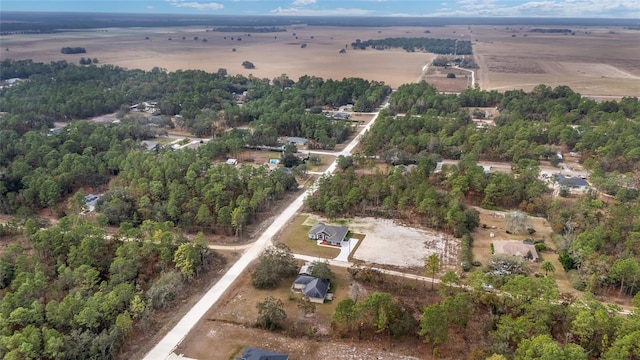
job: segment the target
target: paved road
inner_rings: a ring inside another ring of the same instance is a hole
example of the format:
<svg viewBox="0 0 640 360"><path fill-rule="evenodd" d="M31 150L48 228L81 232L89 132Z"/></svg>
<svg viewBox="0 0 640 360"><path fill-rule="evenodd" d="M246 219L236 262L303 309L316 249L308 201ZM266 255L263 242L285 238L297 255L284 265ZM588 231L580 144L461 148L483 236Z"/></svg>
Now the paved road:
<svg viewBox="0 0 640 360"><path fill-rule="evenodd" d="M244 273L249 264L257 258L271 243L273 237L298 211L302 207L307 191L293 201L274 221L255 242L247 247L246 251L218 282L211 287L207 292L162 339L143 359L148 360L168 359L174 350L183 340L191 330L205 314L220 298L229 287L234 283L236 279ZM368 130L378 117L377 112L372 120L339 154L348 155L358 144L363 134ZM329 174L333 173L337 165L335 160L324 173ZM314 191L316 187L312 187L309 191ZM388 106L388 100L384 106Z"/></svg>

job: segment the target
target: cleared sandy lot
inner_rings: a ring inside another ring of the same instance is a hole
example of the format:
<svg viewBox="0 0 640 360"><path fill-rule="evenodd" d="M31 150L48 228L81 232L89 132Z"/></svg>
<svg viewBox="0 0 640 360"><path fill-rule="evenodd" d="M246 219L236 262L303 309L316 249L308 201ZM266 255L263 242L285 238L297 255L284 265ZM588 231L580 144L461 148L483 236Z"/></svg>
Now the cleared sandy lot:
<svg viewBox="0 0 640 360"><path fill-rule="evenodd" d="M473 41L476 62L480 65L476 79L482 89L531 89L542 82L550 86L567 85L584 95L625 96L640 96L640 32L619 27L567 27L575 31L575 35L531 33L532 26L524 27L464 26L369 28L324 27L300 25L286 27L287 32L265 33L236 33L207 31L204 27L146 29L138 28L112 28L103 30L31 35L11 35L2 37L2 58L21 59L30 58L37 61L65 60L76 63L83 57L98 58L101 64L107 63L130 68L150 69L157 67L172 71L182 69L200 69L213 72L224 67L229 73L271 78L286 74L294 80L305 74L327 78L359 77L385 82L394 88L423 78L423 68L436 55L424 53L409 53L400 49L383 51L371 50L351 50L349 45L357 39L365 40L392 37L423 37L454 38ZM434 76L432 81L444 91L458 90L459 85ZM65 55L59 52L64 46L79 46L87 48L87 54ZM241 63L246 60L253 62L257 68L249 70L242 68ZM337 53L341 49L347 47L346 54Z"/></svg>
<svg viewBox="0 0 640 360"><path fill-rule="evenodd" d="M359 246L351 254L353 260L365 262L371 264L386 265L404 268L423 268L425 258L434 253L439 254L443 267L454 267L458 263L459 249L459 240L448 235L431 230L420 229L403 225L394 220L366 217L357 217L339 221L339 223L346 225L352 233L365 235ZM322 221L328 224L336 223L313 214L309 214L303 225L311 226L318 221Z"/></svg>
<svg viewBox="0 0 640 360"><path fill-rule="evenodd" d="M365 218L356 218L349 221L348 225L352 231L365 234L365 238L352 256L354 260L360 260L370 263L408 268L422 268L426 257L435 253L439 255L443 265L448 266L454 266L457 262L459 247L459 241L447 235L433 231L415 228L402 225L393 220L387 219Z"/></svg>

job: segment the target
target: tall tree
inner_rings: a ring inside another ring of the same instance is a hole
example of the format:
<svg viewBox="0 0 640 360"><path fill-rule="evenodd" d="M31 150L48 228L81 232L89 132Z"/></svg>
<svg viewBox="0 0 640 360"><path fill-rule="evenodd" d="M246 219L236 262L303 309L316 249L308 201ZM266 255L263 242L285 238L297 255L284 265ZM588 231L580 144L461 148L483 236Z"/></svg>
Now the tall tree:
<svg viewBox="0 0 640 360"><path fill-rule="evenodd" d="M431 289L435 288L434 287L435 275L439 272L441 267L440 260L438 254L430 254L425 261L425 268L426 272L431 278Z"/></svg>
<svg viewBox="0 0 640 360"><path fill-rule="evenodd" d="M282 300L269 296L261 302L258 302L256 306L258 310L258 318L256 324L256 326L272 331L281 328L285 319L286 319L287 315L283 308L284 304Z"/></svg>

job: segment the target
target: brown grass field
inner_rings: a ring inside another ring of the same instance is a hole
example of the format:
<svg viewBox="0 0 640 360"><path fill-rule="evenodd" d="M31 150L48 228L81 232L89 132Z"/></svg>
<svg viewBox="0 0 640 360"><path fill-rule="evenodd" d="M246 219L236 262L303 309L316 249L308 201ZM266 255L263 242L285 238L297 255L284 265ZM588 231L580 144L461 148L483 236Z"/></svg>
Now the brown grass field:
<svg viewBox="0 0 640 360"><path fill-rule="evenodd" d="M531 89L542 82L550 86L567 85L584 95L599 95L603 97L640 96L640 32L619 27L574 27L575 35L530 33L530 27L463 26L367 28L323 27L299 25L287 27L287 32L269 33L236 33L206 32L204 27L143 29L111 28L106 31L83 31L49 34L3 36L2 41L2 58L42 61L65 60L76 63L82 56L100 59L100 63L147 70L157 67L172 71L180 69L200 69L212 72L224 67L229 73L271 78L286 74L294 80L305 74L327 78L360 77L384 82L394 87L425 78L423 68L436 55L427 53L409 53L400 49L383 51L348 49L344 55L337 51L359 38L363 40L390 37L424 37L456 38L473 41L476 60L480 66L475 77L482 89ZM426 78L444 91L458 91L466 85L462 79L443 79L435 74L428 74ZM64 46L79 46L87 48L87 54L65 55L59 52ZM253 62L257 68L249 70L242 68L241 63L246 60ZM431 33L425 34L424 29L429 29Z"/></svg>

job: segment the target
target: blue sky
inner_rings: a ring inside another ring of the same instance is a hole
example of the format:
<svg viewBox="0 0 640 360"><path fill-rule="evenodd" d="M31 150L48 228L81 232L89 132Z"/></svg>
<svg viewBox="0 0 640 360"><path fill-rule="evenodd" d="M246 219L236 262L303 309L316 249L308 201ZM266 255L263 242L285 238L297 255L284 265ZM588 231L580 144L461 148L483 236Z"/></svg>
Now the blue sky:
<svg viewBox="0 0 640 360"><path fill-rule="evenodd" d="M373 16L462 16L467 17L484 16L535 17L572 17L595 18L601 17L620 18L640 18L640 0L415 0L411 1L399 0L359 0L347 1L325 0L291 0L287 1L271 0L89 0L0 0L0 11L46 11L97 12L147 13L191 14L246 15L298 15L303 16L326 15Z"/></svg>

